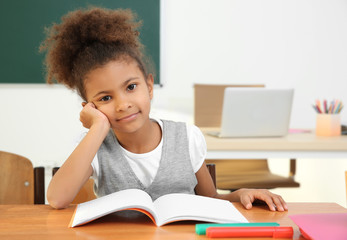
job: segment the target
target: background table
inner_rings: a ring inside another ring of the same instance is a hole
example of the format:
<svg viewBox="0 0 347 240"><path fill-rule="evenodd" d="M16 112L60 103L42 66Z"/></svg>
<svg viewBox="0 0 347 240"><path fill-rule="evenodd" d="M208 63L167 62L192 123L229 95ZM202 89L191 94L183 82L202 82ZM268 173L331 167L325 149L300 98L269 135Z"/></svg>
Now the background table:
<svg viewBox="0 0 347 240"><path fill-rule="evenodd" d="M210 131L216 131L219 129L213 128L201 128L206 140L207 148L207 159L249 159L284 158L289 158L293 159L302 158L347 158L347 137L346 135L334 137L317 137L314 132L304 133L290 133L283 137L270 137L248 138L220 138L212 136L207 133Z"/></svg>
<svg viewBox="0 0 347 240"><path fill-rule="evenodd" d="M14 240L19 239L34 240L49 239L91 239L95 240L114 239L124 239L128 240L137 239L169 239L176 240L193 239L197 240L202 239L209 239L205 236L200 236L195 234L195 222L188 221L173 223L160 227L156 227L152 221L145 215L135 218L123 218L114 214L101 218L86 225L74 228L67 228L75 207L75 205L63 210L55 210L47 205L0 205L0 239L5 240L9 239ZM294 226L294 239L303 239L298 228L288 216L292 214L313 213L338 213L347 212L346 209L334 203L288 203L289 211L283 212L272 212L268 210L266 206L255 206L250 210L245 210L240 203L233 203L250 222L278 222L282 226Z"/></svg>

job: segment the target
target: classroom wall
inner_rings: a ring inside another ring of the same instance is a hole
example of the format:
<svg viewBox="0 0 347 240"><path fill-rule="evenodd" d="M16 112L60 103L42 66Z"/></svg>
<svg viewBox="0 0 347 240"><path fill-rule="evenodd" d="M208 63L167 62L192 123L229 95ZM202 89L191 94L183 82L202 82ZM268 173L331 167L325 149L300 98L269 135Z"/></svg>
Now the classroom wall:
<svg viewBox="0 0 347 240"><path fill-rule="evenodd" d="M270 88L295 88L295 93L290 126L294 128L315 128L315 114L311 106L316 98L339 99L347 103L347 18L347 2L342 0L170 0L162 0L161 50L163 87L155 88L152 106L152 115L182 121L193 122L193 83L205 83L264 84ZM81 101L75 93L59 85L51 86L35 84L31 85L7 85L0 85L0 149L18 153L31 159L35 166L45 166L48 185L51 168L62 164L72 150L74 140L83 129L79 121L79 112L81 108ZM300 189L278 189L274 191L283 195L287 201L321 201L336 202L346 207L344 172L347 168L347 159L298 159L297 164L297 180L302 183ZM282 174L287 174L289 163L287 159L270 159L270 166L273 171ZM347 122L347 110L345 108L341 114L343 122Z"/></svg>

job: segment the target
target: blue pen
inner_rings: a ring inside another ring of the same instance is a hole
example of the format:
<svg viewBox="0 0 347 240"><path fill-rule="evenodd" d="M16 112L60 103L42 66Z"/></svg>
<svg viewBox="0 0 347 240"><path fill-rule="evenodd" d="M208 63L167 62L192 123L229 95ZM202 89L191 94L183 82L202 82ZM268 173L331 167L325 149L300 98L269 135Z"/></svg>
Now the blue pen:
<svg viewBox="0 0 347 240"><path fill-rule="evenodd" d="M331 103L332 108L331 109L331 113L333 114L335 110L335 103L334 99Z"/></svg>
<svg viewBox="0 0 347 240"><path fill-rule="evenodd" d="M336 107L334 113L334 114L338 113L341 103L342 102L339 102Z"/></svg>
<svg viewBox="0 0 347 240"><path fill-rule="evenodd" d="M279 226L281 225L275 222L259 222L257 223L234 223L216 224L196 224L195 230L197 235L205 235L206 233L206 229L210 227L265 227L269 226L270 227L275 226L273 227Z"/></svg>

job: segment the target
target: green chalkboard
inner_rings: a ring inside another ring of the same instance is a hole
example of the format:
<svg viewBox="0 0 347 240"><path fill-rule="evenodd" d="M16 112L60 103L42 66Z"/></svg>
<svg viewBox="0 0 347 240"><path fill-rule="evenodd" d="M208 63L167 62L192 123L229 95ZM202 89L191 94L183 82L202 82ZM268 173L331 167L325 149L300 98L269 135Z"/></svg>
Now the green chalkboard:
<svg viewBox="0 0 347 240"><path fill-rule="evenodd" d="M124 8L129 8L133 10L143 22L140 35L141 41L145 46L147 55L152 61L154 65L156 78L154 83L159 84L160 66L160 0L0 0L0 27L1 31L0 44L0 83L45 83L45 71L43 66L44 54L38 52L39 46L45 37L44 28L51 25L53 22L60 23L61 17L70 11L91 6L95 6L113 9Z"/></svg>

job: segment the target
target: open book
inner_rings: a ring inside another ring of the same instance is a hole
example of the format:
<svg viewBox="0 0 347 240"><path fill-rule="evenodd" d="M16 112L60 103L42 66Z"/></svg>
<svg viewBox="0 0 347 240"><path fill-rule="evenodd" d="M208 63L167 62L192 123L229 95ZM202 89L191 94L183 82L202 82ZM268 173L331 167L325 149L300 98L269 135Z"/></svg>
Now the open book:
<svg viewBox="0 0 347 240"><path fill-rule="evenodd" d="M209 222L224 223L244 223L249 221L235 208L233 204L228 201L195 195L178 193L165 195L160 197L153 202L150 196L144 191L137 189L129 189L121 191L93 200L79 204L78 205L72 218L69 227L73 227L85 224L96 219L111 213L123 210L135 210L146 213L158 227L171 222L183 220L193 220Z"/></svg>

